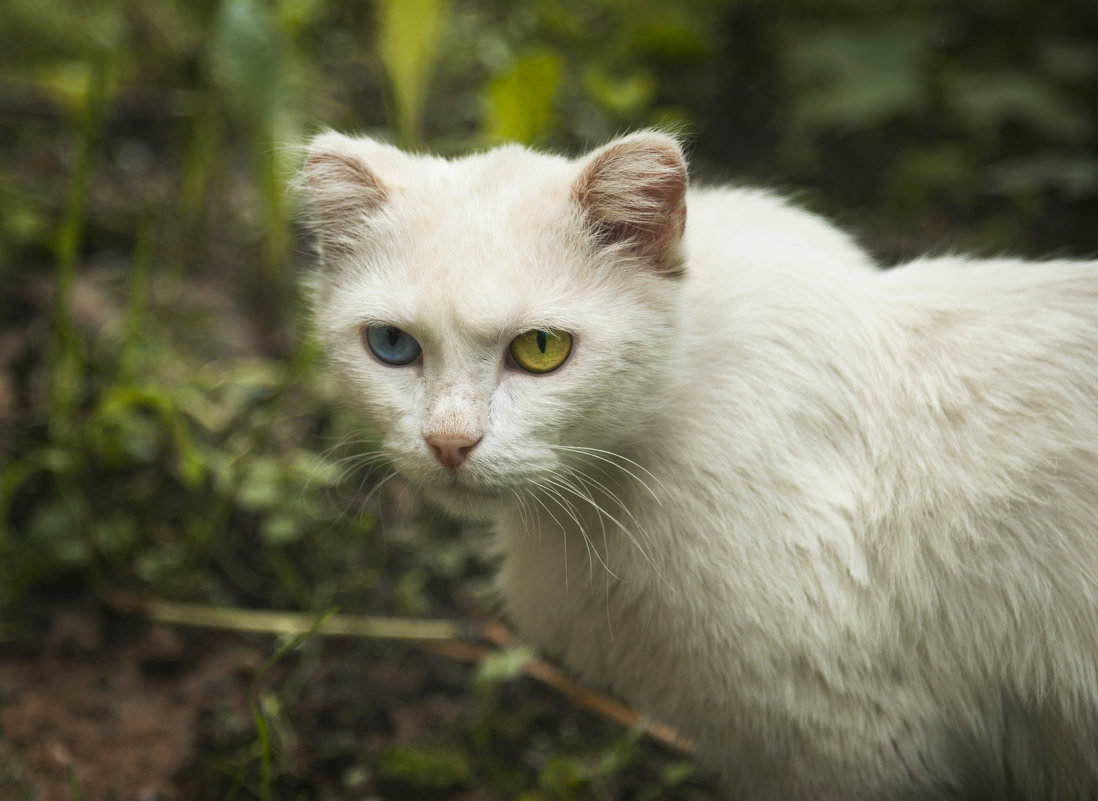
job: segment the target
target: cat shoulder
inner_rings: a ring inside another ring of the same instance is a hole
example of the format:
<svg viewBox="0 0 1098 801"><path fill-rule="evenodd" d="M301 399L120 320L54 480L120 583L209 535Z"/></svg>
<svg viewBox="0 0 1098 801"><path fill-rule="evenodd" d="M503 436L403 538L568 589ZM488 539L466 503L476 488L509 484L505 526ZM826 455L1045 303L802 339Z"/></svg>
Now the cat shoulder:
<svg viewBox="0 0 1098 801"><path fill-rule="evenodd" d="M779 192L767 189L730 186L715 187L692 187L688 195L687 244L693 256L714 253L737 254L742 261L754 261L812 269L815 264L825 264L840 271L877 269L877 265L869 252L859 245L854 235Z"/></svg>

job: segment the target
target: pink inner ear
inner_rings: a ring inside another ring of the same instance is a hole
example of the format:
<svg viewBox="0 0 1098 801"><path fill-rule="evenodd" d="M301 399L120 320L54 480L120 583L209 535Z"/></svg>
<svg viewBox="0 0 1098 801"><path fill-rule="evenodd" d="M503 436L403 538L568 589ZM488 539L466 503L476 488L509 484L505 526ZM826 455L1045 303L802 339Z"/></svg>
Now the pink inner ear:
<svg viewBox="0 0 1098 801"><path fill-rule="evenodd" d="M601 244L605 246L621 246L648 261L659 271L669 275L676 273L680 266L675 256L676 246L685 228L687 175L685 162L677 144L672 139L659 135L643 134L613 143L596 153L573 187L573 195L591 222Z"/></svg>

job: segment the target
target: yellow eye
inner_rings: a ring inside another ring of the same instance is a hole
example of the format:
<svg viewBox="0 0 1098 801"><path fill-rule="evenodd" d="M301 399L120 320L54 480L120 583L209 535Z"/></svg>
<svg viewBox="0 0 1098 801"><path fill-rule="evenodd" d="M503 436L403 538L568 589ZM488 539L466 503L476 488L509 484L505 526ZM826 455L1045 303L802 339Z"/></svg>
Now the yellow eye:
<svg viewBox="0 0 1098 801"><path fill-rule="evenodd" d="M572 338L570 334L549 332L540 330L531 330L517 336L510 344L510 354L516 365L530 373L545 373L555 370L565 362L571 352Z"/></svg>

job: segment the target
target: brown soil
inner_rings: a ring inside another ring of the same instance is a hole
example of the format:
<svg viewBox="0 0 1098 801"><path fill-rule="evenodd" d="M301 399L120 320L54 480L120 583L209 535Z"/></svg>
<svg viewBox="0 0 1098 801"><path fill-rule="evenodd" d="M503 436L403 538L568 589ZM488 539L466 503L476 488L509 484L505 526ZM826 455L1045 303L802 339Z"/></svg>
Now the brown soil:
<svg viewBox="0 0 1098 801"><path fill-rule="evenodd" d="M207 643L196 653L186 647L179 632L163 626L137 626L107 637L102 614L94 604L86 602L73 606L54 607L48 634L37 641L5 646L0 653L0 798L32 798L38 801L70 801L77 796L105 801L176 801L184 798L180 780L192 762L200 715L215 704L231 699L243 704L242 686L264 656L257 647L233 642Z"/></svg>
<svg viewBox="0 0 1098 801"><path fill-rule="evenodd" d="M275 638L178 629L107 611L96 600L70 597L45 603L38 611L42 634L0 646L0 801L175 801L264 798L257 730L249 702L254 699L268 717L273 769L269 798L482 800L524 796L533 799L713 799L712 791L691 781L662 788L667 770L682 770L683 757L648 741L634 742L620 725L589 715L540 684L527 680L478 688L472 667L406 645L313 639L261 675L263 664L279 647ZM626 764L576 786L568 771L598 769L625 742ZM561 776L559 789L545 784L546 777Z"/></svg>

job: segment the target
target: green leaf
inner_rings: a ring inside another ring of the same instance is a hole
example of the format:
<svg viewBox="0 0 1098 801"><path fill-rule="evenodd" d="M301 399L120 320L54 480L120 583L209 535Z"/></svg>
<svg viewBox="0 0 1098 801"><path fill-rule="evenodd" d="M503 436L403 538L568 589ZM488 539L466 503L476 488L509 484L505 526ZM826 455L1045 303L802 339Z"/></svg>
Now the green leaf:
<svg viewBox="0 0 1098 801"><path fill-rule="evenodd" d="M139 541L137 525L134 519L127 514L119 512L113 516L99 522L95 525L94 536L97 549L108 558L117 559L125 556L135 548Z"/></svg>
<svg viewBox="0 0 1098 801"><path fill-rule="evenodd" d="M694 773L695 767L693 763L688 761L683 761L665 768L661 773L660 778L662 784L666 787L674 787L680 785L689 778Z"/></svg>
<svg viewBox="0 0 1098 801"><path fill-rule="evenodd" d="M268 7L254 0L223 0L215 24L210 57L214 81L223 89L231 106L251 125L256 136L269 142L273 141L276 115L286 105L284 101L289 84L288 67L292 62L285 42Z"/></svg>
<svg viewBox="0 0 1098 801"><path fill-rule="evenodd" d="M1098 195L1098 158L1085 153L1067 153L1049 151L1000 162L991 166L988 170L992 189L997 193L1013 195L1049 190L1060 191L1074 200Z"/></svg>
<svg viewBox="0 0 1098 801"><path fill-rule="evenodd" d="M535 652L527 646L519 646L487 655L478 665L474 678L474 683L479 686L485 687L516 679L521 677L526 666L537 658Z"/></svg>
<svg viewBox="0 0 1098 801"><path fill-rule="evenodd" d="M605 109L620 117L631 117L642 111L650 105L655 97L657 88L656 78L649 71L641 69L621 77L614 77L597 68L593 68L584 76L584 87L588 94Z"/></svg>
<svg viewBox="0 0 1098 801"><path fill-rule="evenodd" d="M555 52L540 49L530 51L515 61L510 70L492 80L488 87L485 129L492 139L533 143L546 133L554 117L554 101L560 81L561 69L560 57Z"/></svg>
<svg viewBox="0 0 1098 801"><path fill-rule="evenodd" d="M207 474L206 466L200 454L198 445L194 437L194 433L181 415L173 414L168 421L176 451L175 465L178 476L185 486L192 490L197 489Z"/></svg>
<svg viewBox="0 0 1098 801"><path fill-rule="evenodd" d="M260 534L264 541L272 545L279 546L287 545L298 541L302 538L304 531L297 517L291 514L283 512L269 514L263 520L260 527Z"/></svg>
<svg viewBox="0 0 1098 801"><path fill-rule="evenodd" d="M43 89L57 102L73 115L78 114L87 103L88 96L89 74L93 66L83 61L72 61L52 65L38 73L36 82L39 88Z"/></svg>
<svg viewBox="0 0 1098 801"><path fill-rule="evenodd" d="M184 552L179 544L173 543L144 548L137 553L135 561L135 571L141 579L151 584L157 584L179 566L184 560Z"/></svg>
<svg viewBox="0 0 1098 801"><path fill-rule="evenodd" d="M395 589L396 602L398 610L404 614L419 615L426 612L428 605L427 599L423 595L425 589L429 580L429 576L426 571L419 568L413 568L403 574L397 582Z"/></svg>
<svg viewBox="0 0 1098 801"><path fill-rule="evenodd" d="M574 759L566 757L557 757L549 762L541 771L538 777L538 784L547 791L559 797L568 798L572 797L575 791L586 783L586 768Z"/></svg>
<svg viewBox="0 0 1098 801"><path fill-rule="evenodd" d="M1078 40L1058 38L1044 41L1038 47L1038 57L1044 73L1063 81L1085 81L1098 76L1098 52L1092 40Z"/></svg>
<svg viewBox="0 0 1098 801"><path fill-rule="evenodd" d="M389 77L396 109L397 129L404 147L413 146L417 140L420 120L432 67L438 52L438 44L447 14L447 0L378 0L378 54Z"/></svg>
<svg viewBox="0 0 1098 801"><path fill-rule="evenodd" d="M978 167L969 150L954 142L929 141L899 151L894 168L884 177L888 200L898 209L913 208L942 197L961 202L967 201L976 190Z"/></svg>
<svg viewBox="0 0 1098 801"><path fill-rule="evenodd" d="M44 470L59 475L68 475L73 472L76 466L76 459L74 455L74 451L69 448L58 446L46 445L27 454L27 461Z"/></svg>
<svg viewBox="0 0 1098 801"><path fill-rule="evenodd" d="M274 458L256 457L248 465L240 484L236 498L241 507L250 511L264 511L278 506L283 499L285 482L281 465Z"/></svg>
<svg viewBox="0 0 1098 801"><path fill-rule="evenodd" d="M790 75L798 89L793 106L792 123L801 135L824 129L851 130L869 128L891 119L922 110L928 101L923 73L926 57L943 36L940 26L931 19L912 18L860 27L846 25L811 31L789 46L788 64Z"/></svg>
<svg viewBox="0 0 1098 801"><path fill-rule="evenodd" d="M391 781L397 781L407 786L427 790L439 790L456 786L469 784L473 776L473 770L468 758L463 752L452 748L406 745L382 749L377 756L375 767L378 776Z"/></svg>
<svg viewBox="0 0 1098 801"><path fill-rule="evenodd" d="M306 31L316 23L326 9L327 5L323 0L279 0L277 11L279 26L283 29L295 34Z"/></svg>
<svg viewBox="0 0 1098 801"><path fill-rule="evenodd" d="M53 565L69 568L85 565L88 555L80 530L80 521L75 509L75 503L61 498L52 498L36 508L29 519L26 530L26 545L41 558Z"/></svg>
<svg viewBox="0 0 1098 801"><path fill-rule="evenodd" d="M1050 142L1079 143L1087 141L1094 133L1095 125L1089 109L1058 90L1056 86L1037 75L1019 70L958 75L951 91L951 102L961 116L981 134L994 137L1005 123L1014 122L1024 125Z"/></svg>

